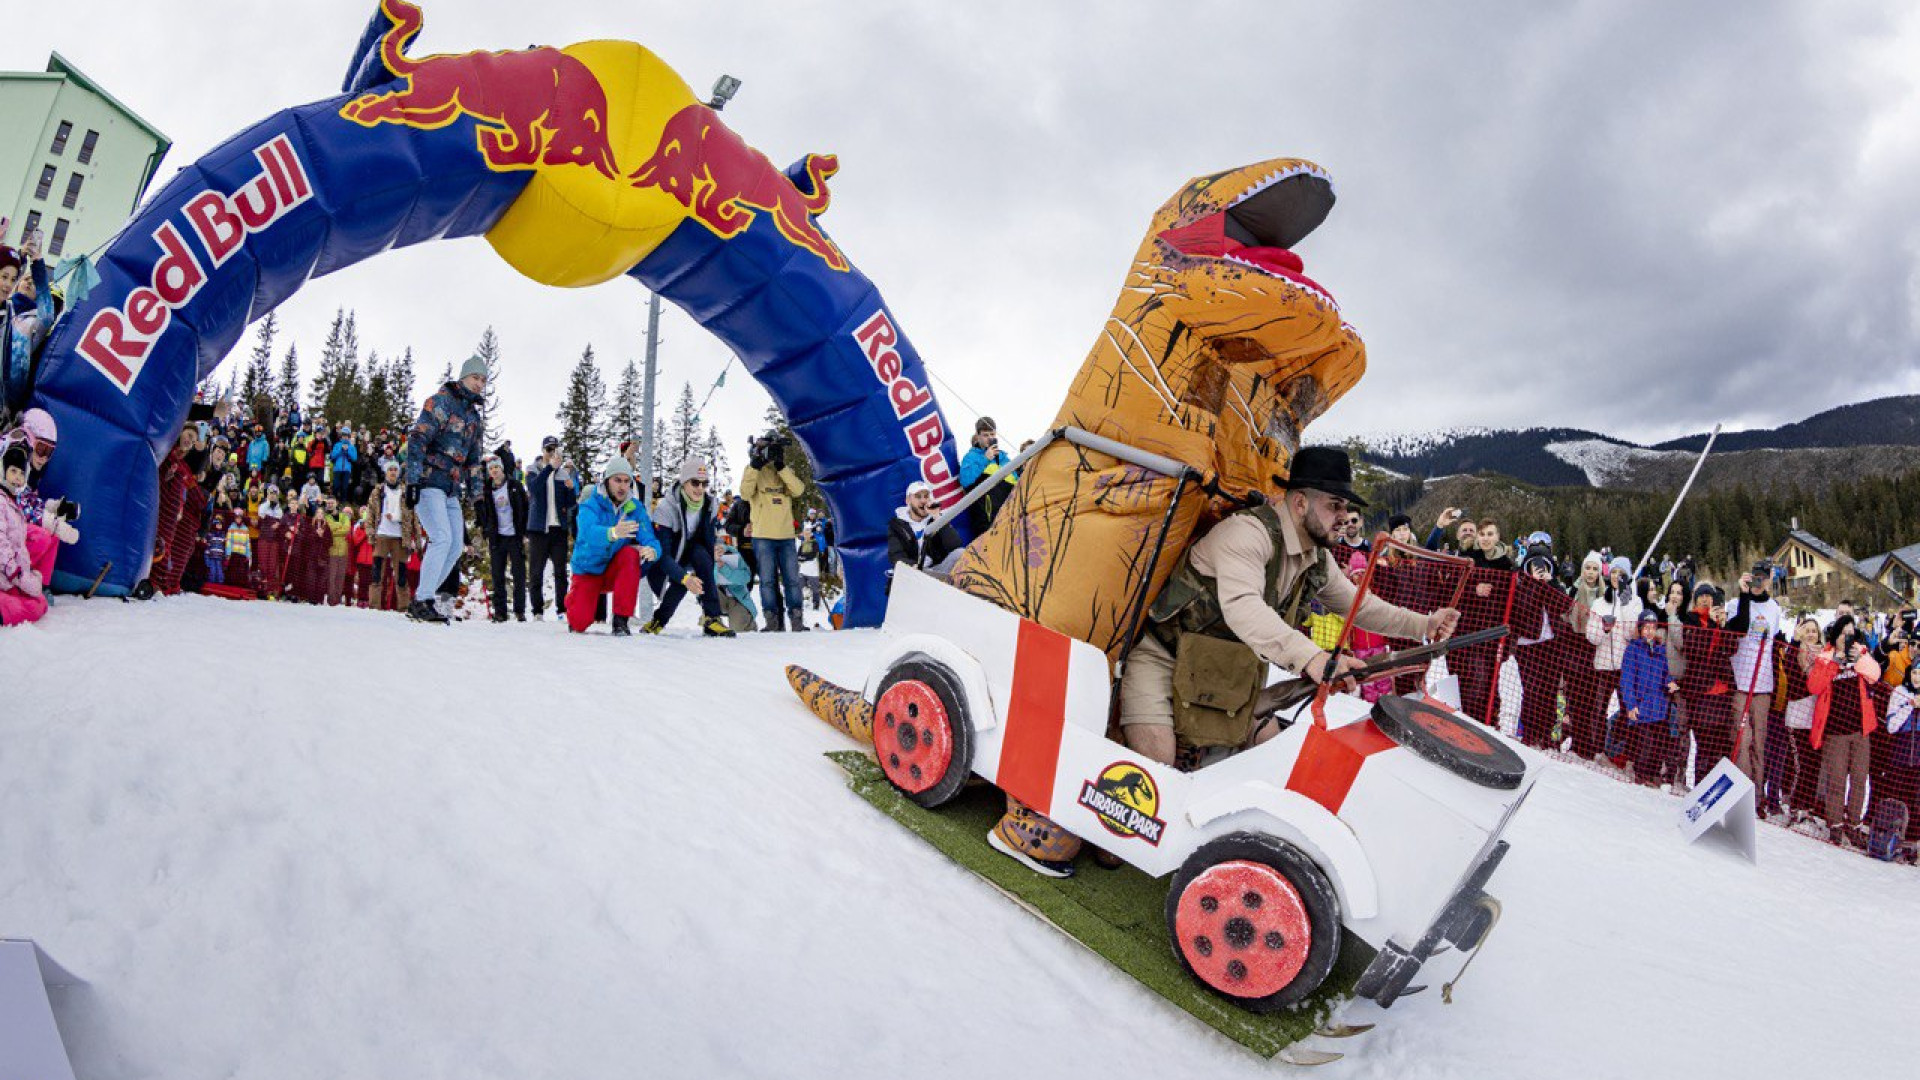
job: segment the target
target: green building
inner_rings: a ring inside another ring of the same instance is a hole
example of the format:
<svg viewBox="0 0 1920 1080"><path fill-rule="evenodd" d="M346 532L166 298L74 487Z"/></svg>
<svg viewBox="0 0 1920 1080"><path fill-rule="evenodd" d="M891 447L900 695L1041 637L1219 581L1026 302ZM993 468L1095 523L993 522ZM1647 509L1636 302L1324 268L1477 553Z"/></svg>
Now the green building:
<svg viewBox="0 0 1920 1080"><path fill-rule="evenodd" d="M43 230L48 261L93 254L119 231L140 202L170 146L170 139L54 52L44 72L0 72L0 215L7 221L0 242L17 246L34 227Z"/></svg>

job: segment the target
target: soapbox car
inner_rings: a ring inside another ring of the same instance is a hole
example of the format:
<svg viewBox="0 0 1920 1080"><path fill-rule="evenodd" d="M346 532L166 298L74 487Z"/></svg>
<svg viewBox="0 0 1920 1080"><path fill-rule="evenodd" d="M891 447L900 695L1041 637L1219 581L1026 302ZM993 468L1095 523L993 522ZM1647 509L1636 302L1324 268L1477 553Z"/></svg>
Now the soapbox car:
<svg viewBox="0 0 1920 1080"><path fill-rule="evenodd" d="M1541 766L1538 757L1430 696L1387 695L1371 705L1351 694L1317 694L1293 711L1276 737L1191 773L1158 763L1107 737L1112 690L1105 653L903 566L896 568L882 649L865 680L878 762L893 786L921 806L935 807L953 798L974 774L1155 878L1170 876L1164 912L1180 963L1207 987L1251 1011L1274 1011L1299 1003L1328 977L1347 933L1376 950L1354 993L1388 1007L1405 991L1424 961L1446 948L1474 949L1490 928L1499 908L1484 889L1508 849L1501 833L1530 790Z"/></svg>

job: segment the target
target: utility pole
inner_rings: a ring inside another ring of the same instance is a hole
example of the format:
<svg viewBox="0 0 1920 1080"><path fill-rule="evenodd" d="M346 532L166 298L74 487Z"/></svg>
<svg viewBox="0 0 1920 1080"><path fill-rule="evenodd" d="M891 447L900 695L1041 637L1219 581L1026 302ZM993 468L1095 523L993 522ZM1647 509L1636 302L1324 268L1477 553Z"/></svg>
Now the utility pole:
<svg viewBox="0 0 1920 1080"><path fill-rule="evenodd" d="M657 346L660 311L659 294L650 292L643 383L642 430L639 434L641 450L640 474L643 497L650 496L652 490L655 434L655 390L657 371Z"/></svg>
<svg viewBox="0 0 1920 1080"><path fill-rule="evenodd" d="M657 372L657 346L660 311L659 294L650 292L648 316L647 344L644 361L640 475L643 498L651 495L655 452L655 392ZM724 74L716 80L707 106L720 112L741 86L741 80Z"/></svg>

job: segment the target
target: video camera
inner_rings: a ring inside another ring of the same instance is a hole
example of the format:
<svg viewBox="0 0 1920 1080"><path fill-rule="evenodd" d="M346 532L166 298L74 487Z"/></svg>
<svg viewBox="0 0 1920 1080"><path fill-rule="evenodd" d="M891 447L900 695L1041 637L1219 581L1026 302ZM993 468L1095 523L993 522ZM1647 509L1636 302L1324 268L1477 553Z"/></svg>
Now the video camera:
<svg viewBox="0 0 1920 1080"><path fill-rule="evenodd" d="M774 428L751 441L749 455L749 467L756 470L770 465L776 469L784 467L785 452L791 443L791 436Z"/></svg>

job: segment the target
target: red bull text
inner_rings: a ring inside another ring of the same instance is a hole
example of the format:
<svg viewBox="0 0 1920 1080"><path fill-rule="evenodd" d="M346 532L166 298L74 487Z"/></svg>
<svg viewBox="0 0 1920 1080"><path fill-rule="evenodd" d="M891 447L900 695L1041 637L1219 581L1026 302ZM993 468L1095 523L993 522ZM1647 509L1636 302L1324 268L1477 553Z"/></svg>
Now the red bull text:
<svg viewBox="0 0 1920 1080"><path fill-rule="evenodd" d="M207 274L173 221L165 221L152 234L161 251L145 285L134 289L119 306L104 308L94 314L83 333L77 351L124 393L129 393L153 345L171 322L172 313L190 302L206 282ZM282 134L254 151L262 173L231 194L209 190L193 198L184 207L187 224L216 268L224 264L249 235L262 232L312 197L312 187L305 168L288 138Z"/></svg>
<svg viewBox="0 0 1920 1080"><path fill-rule="evenodd" d="M888 398L919 466L921 478L932 486L935 500L945 506L962 496L962 490L941 449L947 437L941 417L933 408L931 391L903 375L903 359L894 347L900 340L899 333L884 311L877 312L852 332L876 378L887 390ZM917 420L912 417L924 412Z"/></svg>

